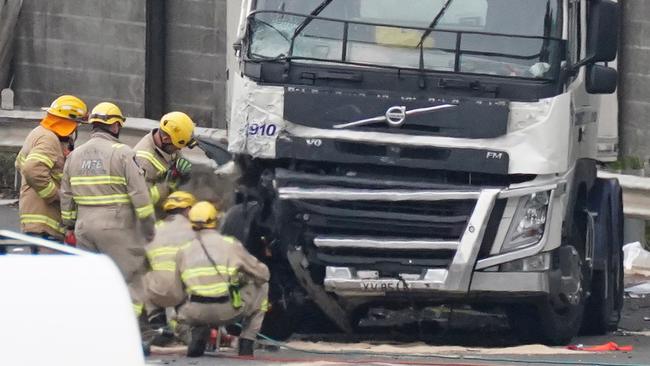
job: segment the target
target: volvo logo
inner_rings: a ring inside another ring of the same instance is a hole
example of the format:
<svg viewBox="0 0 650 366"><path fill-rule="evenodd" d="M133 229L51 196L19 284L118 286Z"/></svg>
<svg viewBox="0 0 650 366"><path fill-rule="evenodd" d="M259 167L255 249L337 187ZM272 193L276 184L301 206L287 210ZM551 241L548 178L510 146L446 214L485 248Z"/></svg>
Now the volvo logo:
<svg viewBox="0 0 650 366"><path fill-rule="evenodd" d="M387 110L385 116L388 124L392 127L399 127L405 122L406 118L406 106L393 106Z"/></svg>
<svg viewBox="0 0 650 366"><path fill-rule="evenodd" d="M394 106L389 108L383 116L374 117L352 122L335 125L333 127L336 129L341 129L353 127L357 127L376 123L385 122L391 127L400 127L405 123L407 116L415 115L419 115L440 110L448 109L457 107L457 105L451 104L444 104L433 106L413 109L409 110L404 106Z"/></svg>

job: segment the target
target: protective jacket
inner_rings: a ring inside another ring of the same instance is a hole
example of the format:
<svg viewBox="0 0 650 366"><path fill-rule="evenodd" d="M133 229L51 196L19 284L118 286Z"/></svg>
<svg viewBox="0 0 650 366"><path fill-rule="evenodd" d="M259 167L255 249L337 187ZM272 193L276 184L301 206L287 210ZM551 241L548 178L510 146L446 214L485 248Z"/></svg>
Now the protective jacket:
<svg viewBox="0 0 650 366"><path fill-rule="evenodd" d="M180 324L217 326L229 324L243 318L242 338L254 340L261 327L265 313L268 307L268 283L270 275L268 268L249 253L236 239L220 235L216 230L207 229L199 231L196 239L187 247L180 250L176 257L176 275L172 287L172 293L176 294L175 305L182 304L178 309L178 320Z"/></svg>
<svg viewBox="0 0 650 366"><path fill-rule="evenodd" d="M177 252L181 249L187 248L196 237L196 233L192 228L190 221L184 216L180 214L173 214L156 223L156 234L152 242L146 246L146 254L149 264L149 270L145 276L145 290L148 299L154 304L160 307L172 307L178 303L173 300L183 296L182 289L179 294L170 293L176 272L176 264L175 260Z"/></svg>
<svg viewBox="0 0 650 366"><path fill-rule="evenodd" d="M73 151L65 164L62 184L61 205L63 221L67 228L74 227L79 248L110 255L120 269L129 287L137 314L141 313L144 301L144 292L142 278L146 270L145 248L145 234L153 236L155 221L154 208L151 203L143 172L135 163L133 150L108 133L102 132L93 132L90 140Z"/></svg>
<svg viewBox="0 0 650 366"><path fill-rule="evenodd" d="M168 195L177 188L165 180L168 171L177 158L181 156L180 153L169 154L158 148L154 143L153 134L158 130L156 129L143 137L134 148L136 155L136 162L144 171L151 198L153 204L156 205L160 202L164 202Z"/></svg>
<svg viewBox="0 0 650 366"><path fill-rule="evenodd" d="M30 132L17 156L15 167L20 172L22 180L20 192L19 209L21 228L22 232L37 234L45 234L60 240L63 240L64 232L61 222L61 217L59 201L59 191L65 159L63 145L55 133L43 127L39 126Z"/></svg>

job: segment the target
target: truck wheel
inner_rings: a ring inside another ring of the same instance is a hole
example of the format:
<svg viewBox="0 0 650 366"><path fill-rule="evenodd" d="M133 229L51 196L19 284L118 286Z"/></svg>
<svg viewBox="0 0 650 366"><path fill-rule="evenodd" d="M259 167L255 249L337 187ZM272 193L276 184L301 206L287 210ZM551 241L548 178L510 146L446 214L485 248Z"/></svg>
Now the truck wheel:
<svg viewBox="0 0 650 366"><path fill-rule="evenodd" d="M620 320L623 303L624 285L622 244L623 240L622 235L623 219L621 190L616 182L599 180L596 192L601 195L590 209L598 214L595 220L595 248L600 248L600 256L604 263L604 268L594 271L591 295L587 303L585 318L581 331L586 334L603 334L617 329Z"/></svg>
<svg viewBox="0 0 650 366"><path fill-rule="evenodd" d="M540 343L552 346L566 345L578 334L583 317L585 305L584 292L585 280L583 274L583 262L579 253L570 245L559 248L560 270L555 272L562 278L557 280L560 284L560 288L556 290L556 294L542 300L535 304L513 306L507 309L510 324L521 342L528 343ZM568 278L574 278L574 280L565 280Z"/></svg>
<svg viewBox="0 0 650 366"><path fill-rule="evenodd" d="M258 249L254 239L255 235L255 220L260 208L257 202L249 202L246 207L244 204L238 204L230 208L223 217L220 224L220 232L224 235L235 237L237 239L244 245L250 253L257 256L259 248Z"/></svg>

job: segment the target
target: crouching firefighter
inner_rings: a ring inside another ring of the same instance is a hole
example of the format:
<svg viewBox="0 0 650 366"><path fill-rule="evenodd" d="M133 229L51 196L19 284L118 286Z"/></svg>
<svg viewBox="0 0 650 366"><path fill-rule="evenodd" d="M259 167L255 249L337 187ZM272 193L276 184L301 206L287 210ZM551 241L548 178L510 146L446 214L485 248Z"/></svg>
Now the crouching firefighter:
<svg viewBox="0 0 650 366"><path fill-rule="evenodd" d="M177 308L178 318L177 334L188 346L188 356L197 357L203 354L212 327L241 323L243 328L240 335L239 356L253 356L256 336L260 329L268 306L268 283L270 275L267 267L253 256L235 238L223 236L216 230L218 213L215 207L207 202L199 202L189 211L189 218L198 235L190 246L181 249L176 256L176 278L173 285L175 294L180 294Z"/></svg>
<svg viewBox="0 0 650 366"><path fill-rule="evenodd" d="M144 279L146 296L148 300L145 304L150 326L163 326L167 323L165 313L165 308L175 306L173 294L169 293L170 288L169 284L174 281L176 267L175 258L179 249L189 246L196 235L188 218L189 211L196 202L196 198L191 193L183 191L176 191L167 197L162 207L166 217L156 223L156 233L152 242L146 246L146 253L150 268Z"/></svg>

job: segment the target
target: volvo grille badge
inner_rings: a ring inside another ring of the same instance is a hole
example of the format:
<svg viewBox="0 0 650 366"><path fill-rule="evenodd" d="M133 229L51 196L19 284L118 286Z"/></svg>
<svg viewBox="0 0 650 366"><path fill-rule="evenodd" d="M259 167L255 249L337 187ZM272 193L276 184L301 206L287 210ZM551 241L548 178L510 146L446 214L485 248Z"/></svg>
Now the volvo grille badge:
<svg viewBox="0 0 650 366"><path fill-rule="evenodd" d="M389 108L385 114L385 115L348 123L340 124L333 126L336 129L342 129L367 125L380 122L387 122L390 127L399 127L404 124L408 116L423 114L425 113L457 107L457 105L451 104L445 104L434 106L409 110L404 106L394 106Z"/></svg>

